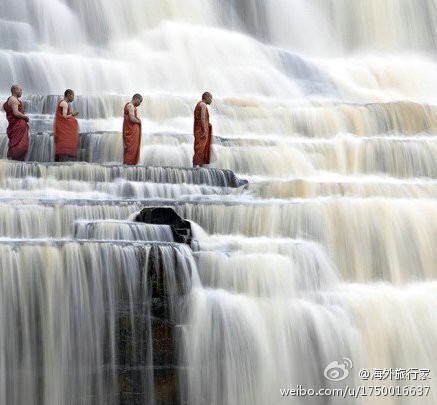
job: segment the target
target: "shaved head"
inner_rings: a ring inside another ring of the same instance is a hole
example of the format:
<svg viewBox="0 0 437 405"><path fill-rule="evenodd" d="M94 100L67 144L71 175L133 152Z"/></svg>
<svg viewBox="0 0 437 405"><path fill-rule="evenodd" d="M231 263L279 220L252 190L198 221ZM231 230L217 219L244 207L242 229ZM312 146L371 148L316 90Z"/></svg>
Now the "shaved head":
<svg viewBox="0 0 437 405"><path fill-rule="evenodd" d="M11 88L11 92L12 96L17 97L15 98L20 98L22 95L22 89L20 85L16 84L13 84Z"/></svg>
<svg viewBox="0 0 437 405"><path fill-rule="evenodd" d="M11 92L12 94L16 92L16 91L21 89L21 86L17 84L13 84L11 87Z"/></svg>
<svg viewBox="0 0 437 405"><path fill-rule="evenodd" d="M64 93L64 100L68 102L73 102L75 97L74 92L72 89L66 89Z"/></svg>
<svg viewBox="0 0 437 405"><path fill-rule="evenodd" d="M211 93L210 92L206 92L202 94L202 101L206 104L210 105L212 102L212 98L213 98Z"/></svg>
<svg viewBox="0 0 437 405"><path fill-rule="evenodd" d="M134 94L131 101L134 106L137 107L142 103L143 99L142 95L138 93L137 93L135 94Z"/></svg>

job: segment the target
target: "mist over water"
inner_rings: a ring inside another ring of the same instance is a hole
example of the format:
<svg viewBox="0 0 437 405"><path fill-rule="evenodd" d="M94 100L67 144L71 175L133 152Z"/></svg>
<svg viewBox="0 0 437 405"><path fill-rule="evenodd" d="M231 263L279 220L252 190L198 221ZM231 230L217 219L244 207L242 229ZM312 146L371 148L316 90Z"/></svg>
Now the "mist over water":
<svg viewBox="0 0 437 405"><path fill-rule="evenodd" d="M437 75L436 0L113 0L39 0L0 0L0 97L3 103L13 82L22 84L24 106L31 119L31 144L26 163L8 162L5 113L0 118L0 404L77 404L102 405L123 403L116 377L122 361L142 365L136 389L145 391L144 403L159 404L155 390L149 319L152 296L144 281L152 255L159 251L166 292L190 291L181 302L170 302L171 318L178 324L174 343L178 356L179 403L202 405L331 404L408 405L436 403L437 341L437 250ZM53 116L58 98L67 87L75 90L81 137L81 163L53 164ZM206 89L215 95L210 111L215 137L213 170L191 170L193 107ZM309 389L353 387L361 385L432 386L428 396L283 398L279 390L300 386ZM168 227L131 222L142 206L155 204L171 206L183 217L193 221L193 251L175 243ZM139 112L143 122L140 167L122 167L122 107L136 91L145 97ZM430 369L431 380L361 380L357 373L361 369ZM347 380L330 382L323 374L327 364L347 358L354 363ZM139 356L125 359L119 351L120 330L127 324ZM250 183L245 190L231 173L220 169L229 169Z"/></svg>

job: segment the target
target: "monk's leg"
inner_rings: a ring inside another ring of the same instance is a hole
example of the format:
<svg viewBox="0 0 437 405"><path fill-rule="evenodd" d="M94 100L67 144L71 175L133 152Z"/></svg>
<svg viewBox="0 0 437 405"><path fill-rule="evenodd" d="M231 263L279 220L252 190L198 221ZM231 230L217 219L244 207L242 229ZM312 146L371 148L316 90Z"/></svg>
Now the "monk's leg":
<svg viewBox="0 0 437 405"><path fill-rule="evenodd" d="M9 151L8 156L7 154L9 160L22 161L24 161L26 157L27 153L27 149L26 151L11 153Z"/></svg>
<svg viewBox="0 0 437 405"><path fill-rule="evenodd" d="M20 161L24 161L26 156L25 154L23 155L16 155L13 157L8 157L9 160Z"/></svg>
<svg viewBox="0 0 437 405"><path fill-rule="evenodd" d="M14 148L13 150L9 149L7 155L8 159L18 161L24 161L26 157L28 151L27 148Z"/></svg>

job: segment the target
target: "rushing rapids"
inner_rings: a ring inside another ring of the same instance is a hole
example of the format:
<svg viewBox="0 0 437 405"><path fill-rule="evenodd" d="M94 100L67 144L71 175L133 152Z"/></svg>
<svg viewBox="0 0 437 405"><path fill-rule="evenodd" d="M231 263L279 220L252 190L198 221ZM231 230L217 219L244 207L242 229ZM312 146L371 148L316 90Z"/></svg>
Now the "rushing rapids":
<svg viewBox="0 0 437 405"><path fill-rule="evenodd" d="M35 2L0 0L0 99L6 99L12 82L22 84L24 109L30 115L31 139L26 162L7 161L6 117L0 115L0 405L114 405L119 404L258 405L295 403L307 404L430 405L437 403L436 387L437 307L437 105L435 0L148 0L144 1L48 0ZM79 163L54 163L52 127L57 100L67 87L75 89L80 131ZM207 89L215 96L210 112L215 135L212 168L190 169L193 149L192 115L198 96ZM301 385L306 389L357 387L361 385L407 387L432 386L427 396L283 397L280 391ZM139 110L143 125L140 165L133 167L122 166L122 107L134 92L141 92L145 99ZM171 207L192 224L192 246L176 243L169 225L135 222L138 211L151 206ZM359 379L359 369L415 369L430 370L430 379ZM328 364L346 358L354 362L346 380L332 381L323 374Z"/></svg>

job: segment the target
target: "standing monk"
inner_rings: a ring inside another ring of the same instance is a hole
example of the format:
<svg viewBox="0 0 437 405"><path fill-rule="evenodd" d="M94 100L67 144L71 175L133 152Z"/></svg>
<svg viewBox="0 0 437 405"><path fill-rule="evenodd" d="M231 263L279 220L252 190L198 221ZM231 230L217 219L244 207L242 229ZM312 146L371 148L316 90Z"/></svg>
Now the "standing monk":
<svg viewBox="0 0 437 405"><path fill-rule="evenodd" d="M134 94L131 101L126 104L124 108L123 137L123 146L124 148L123 163L127 165L135 165L138 163L140 155L141 135L141 121L137 115L137 107L142 103L143 99L140 94Z"/></svg>
<svg viewBox="0 0 437 405"><path fill-rule="evenodd" d="M77 153L79 137L78 130L78 123L76 117L79 112L71 112L70 104L74 99L74 91L68 88L64 93L64 99L59 101L55 114L54 127L55 162L62 161L75 160Z"/></svg>
<svg viewBox="0 0 437 405"><path fill-rule="evenodd" d="M196 105L194 113L194 148L193 167L202 166L210 163L212 135L212 126L209 122L209 112L207 106L212 103L212 94L206 91L202 96L202 100Z"/></svg>
<svg viewBox="0 0 437 405"><path fill-rule="evenodd" d="M22 88L18 85L13 85L11 88L11 95L3 106L9 124L7 130L7 135L9 139L9 144L7 156L10 159L24 161L29 145L29 118L25 115L22 103L19 99L22 95Z"/></svg>

